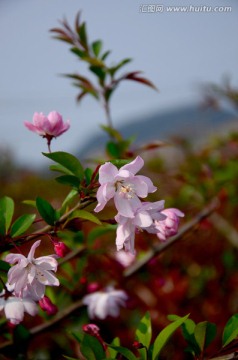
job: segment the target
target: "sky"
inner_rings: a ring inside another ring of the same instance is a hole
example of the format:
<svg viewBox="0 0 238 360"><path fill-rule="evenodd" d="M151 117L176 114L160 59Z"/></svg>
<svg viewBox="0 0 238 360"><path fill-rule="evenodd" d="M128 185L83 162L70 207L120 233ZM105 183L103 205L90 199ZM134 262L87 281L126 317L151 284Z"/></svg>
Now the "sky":
<svg viewBox="0 0 238 360"><path fill-rule="evenodd" d="M77 92L68 79L63 78L60 74L76 72L86 75L85 69L70 51L67 44L53 39L49 29L59 26L59 21L65 17L72 25L76 14L80 9L82 20L86 21L90 40L103 39L104 49L113 51L108 59L110 64L129 57L133 59L132 63L125 67L125 71L141 70L159 89L159 93L147 87L129 81L122 83L112 99L111 105L113 122L116 127L138 117L144 117L151 112L168 110L180 106L195 103L201 100L201 84L213 82L220 84L224 76L229 76L235 86L238 81L238 44L235 37L238 32L238 4L236 0L207 0L203 2L191 0L151 2L147 0L141 1L87 0L0 0L0 121L1 125L0 138L0 149L10 148L19 164L35 167L42 166L46 161L40 152L47 151L45 141L25 128L23 124L25 120L32 121L33 113L38 112L48 113L54 109L63 115L64 120L71 119L71 130L52 142L52 150L74 152L86 143L92 134L101 131L99 125L105 123L104 111L95 100L88 97L79 105L75 100ZM163 11L147 12L150 4L163 5ZM169 11L168 6L188 6L188 11ZM222 11L223 6L230 6L232 11ZM219 11L215 11L214 7L219 7Z"/></svg>

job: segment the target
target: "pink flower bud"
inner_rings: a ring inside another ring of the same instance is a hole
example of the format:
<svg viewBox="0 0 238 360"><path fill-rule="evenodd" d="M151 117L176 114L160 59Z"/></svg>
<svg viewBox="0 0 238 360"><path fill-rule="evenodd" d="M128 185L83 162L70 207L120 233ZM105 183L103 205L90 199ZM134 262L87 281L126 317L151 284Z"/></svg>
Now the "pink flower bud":
<svg viewBox="0 0 238 360"><path fill-rule="evenodd" d="M56 254L60 257L64 257L70 250L63 242L54 242L54 250Z"/></svg>
<svg viewBox="0 0 238 360"><path fill-rule="evenodd" d="M46 296L45 296L39 300L39 304L42 310L47 312L46 313L49 315L54 315L56 314L58 310L57 306L52 303L50 299Z"/></svg>
<svg viewBox="0 0 238 360"><path fill-rule="evenodd" d="M92 293L99 290L100 288L100 284L96 282L91 282L93 283L89 283L87 287L87 291L88 293Z"/></svg>
<svg viewBox="0 0 238 360"><path fill-rule="evenodd" d="M99 336L99 334L100 328L95 324L86 324L85 326L84 324L82 328L84 332L90 335L95 336Z"/></svg>
<svg viewBox="0 0 238 360"><path fill-rule="evenodd" d="M84 332L92 336L97 338L97 339L101 344L104 350L106 351L107 347L107 345L106 345L101 337L99 332L100 330L98 326L94 324L86 324L85 326L84 324L82 328Z"/></svg>
<svg viewBox="0 0 238 360"><path fill-rule="evenodd" d="M166 216L166 219L162 220L156 220L155 222L155 226L158 231L157 236L158 236L160 240L164 241L168 238L176 234L178 230L179 222L180 221L179 217L183 217L184 215L181 211L175 208L170 208L168 209L162 210L161 213L162 214Z"/></svg>

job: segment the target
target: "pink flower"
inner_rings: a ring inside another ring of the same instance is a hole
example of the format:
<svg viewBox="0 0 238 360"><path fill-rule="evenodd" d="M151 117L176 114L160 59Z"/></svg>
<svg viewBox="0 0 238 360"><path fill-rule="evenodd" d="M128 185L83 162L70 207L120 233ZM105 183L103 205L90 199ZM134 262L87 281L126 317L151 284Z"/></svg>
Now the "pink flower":
<svg viewBox="0 0 238 360"><path fill-rule="evenodd" d="M47 117L42 113L34 113L33 118L33 123L31 123L27 121L24 122L24 125L30 130L36 133L41 136L48 138L58 137L59 136L69 129L70 125L68 119L66 123L63 123L63 121L62 117L58 112L54 111L53 111L49 113Z"/></svg>
<svg viewBox="0 0 238 360"><path fill-rule="evenodd" d="M43 256L38 258L34 258L34 254L36 249L40 244L42 240L37 240L32 246L27 258L21 254L8 254L4 260L12 264L17 263L8 272L8 282L10 286L14 286L15 295L21 297L26 294L32 294L33 299L40 299L44 294L46 285L55 286L59 286L59 280L55 276L52 271L56 272L58 264L54 256Z"/></svg>
<svg viewBox="0 0 238 360"><path fill-rule="evenodd" d="M98 204L94 211L97 212L101 211L109 200L113 198L117 209L120 214L126 217L133 218L135 209L137 209L141 204L140 198L145 198L150 193L156 191L156 187L154 186L149 178L141 175L134 175L140 170L144 164L143 158L137 156L135 160L128 164L123 166L118 170L116 166L109 162L107 162L99 168L99 180L100 186L97 192L97 196Z"/></svg>
<svg viewBox="0 0 238 360"><path fill-rule="evenodd" d="M45 310L48 315L55 315L57 313L58 309L56 305L52 303L50 299L46 296L44 296L39 300L39 304L42 310L43 310L44 312Z"/></svg>
<svg viewBox="0 0 238 360"><path fill-rule="evenodd" d="M134 218L128 218L118 214L114 217L118 223L116 242L117 250L121 250L124 247L126 251L128 251L133 254L135 254L134 246L135 234L136 230L151 229L153 225L154 220L164 219L166 217L163 215L161 215L161 211L164 207L164 200L153 203L147 202L142 203L140 207L137 208L134 212Z"/></svg>
<svg viewBox="0 0 238 360"><path fill-rule="evenodd" d="M179 210L175 208L169 208L162 211L161 210L161 214L165 215L166 219L158 221L157 219L155 222L155 228L157 232L157 236L158 236L160 240L164 241L168 238L176 234L178 230L179 222L180 221L179 217L184 217L184 213Z"/></svg>
<svg viewBox="0 0 238 360"><path fill-rule="evenodd" d="M24 311L32 316L36 315L38 312L38 308L36 304L32 299L28 298L21 298L13 296L6 296L5 291L5 290L3 290L0 296L0 311L4 310L6 318L11 322L9 323L16 325L20 323L23 320L24 316Z"/></svg>
<svg viewBox="0 0 238 360"><path fill-rule="evenodd" d="M112 287L108 287L103 291L94 292L94 293L86 295L83 299L83 304L88 305L88 313L90 318L95 318L104 319L108 316L116 317L119 316L120 306L125 306L126 301L128 297L123 290L116 290Z"/></svg>

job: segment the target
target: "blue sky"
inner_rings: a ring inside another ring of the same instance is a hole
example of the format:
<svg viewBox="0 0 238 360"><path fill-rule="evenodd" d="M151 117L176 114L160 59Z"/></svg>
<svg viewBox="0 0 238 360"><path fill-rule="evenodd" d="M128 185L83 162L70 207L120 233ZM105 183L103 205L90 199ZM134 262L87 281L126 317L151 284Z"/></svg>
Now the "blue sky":
<svg viewBox="0 0 238 360"><path fill-rule="evenodd" d="M115 125L127 122L131 118L144 116L148 113L166 109L200 100L200 93L199 87L201 83L212 82L220 83L224 75L229 75L235 85L238 80L238 44L236 40L238 29L238 4L236 0L206 0L206 2L183 0L179 2L170 0L156 2L144 1L80 0L0 0L0 44L1 48L0 69L0 119L1 123L0 140L0 147L11 147L18 161L28 166L44 165L45 160L40 153L47 150L44 141L23 127L23 120L31 121L34 111L47 113L53 110L59 111L65 119L71 119L71 129L53 143L53 150L74 151L86 142L92 132L100 131L99 124L104 123L104 114L98 103L89 98L77 105L75 101L76 90L67 79L62 78L58 74L84 71L74 56L70 53L66 44L52 39L49 29L58 26L58 21L65 17L72 23L78 10L82 10L82 19L86 21L90 38L94 40L99 38L103 40L105 49L113 50L109 60L113 63L128 56L134 59L126 70L143 70L146 77L152 80L160 90L159 94L148 88L134 83L126 82L120 86L118 93L112 98L112 114ZM232 12L174 12L152 13L140 12L140 5L163 4L165 8L172 5L191 6L232 6Z"/></svg>

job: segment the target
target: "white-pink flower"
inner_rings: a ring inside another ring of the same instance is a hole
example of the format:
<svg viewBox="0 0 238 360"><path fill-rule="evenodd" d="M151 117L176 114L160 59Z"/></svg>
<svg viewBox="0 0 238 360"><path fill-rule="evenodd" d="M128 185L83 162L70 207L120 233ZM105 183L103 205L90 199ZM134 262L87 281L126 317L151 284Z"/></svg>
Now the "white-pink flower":
<svg viewBox="0 0 238 360"><path fill-rule="evenodd" d="M180 209L173 208L169 208L161 211L161 214L165 215L167 217L163 220L157 220L154 222L155 228L157 235L160 240L164 241L168 238L176 234L177 233L180 219L178 218L183 217L184 217L184 213L179 210Z"/></svg>
<svg viewBox="0 0 238 360"><path fill-rule="evenodd" d="M135 254L134 245L135 238L135 234L136 230L141 230L145 229L145 230L153 228L154 220L158 220L165 219L165 216L160 212L164 207L164 199L153 203L147 202L142 203L140 207L137 208L134 212L134 218L128 218L118 214L114 217L118 224L117 231L116 242L117 250L125 249L125 250L131 252L129 253Z"/></svg>
<svg viewBox="0 0 238 360"><path fill-rule="evenodd" d="M129 266L135 261L136 257L135 255L129 252L122 250L120 251L116 251L114 256L115 256L116 261L117 261L125 268Z"/></svg>
<svg viewBox="0 0 238 360"><path fill-rule="evenodd" d="M40 299L45 294L45 285L55 286L59 286L59 281L52 272L56 272L58 264L56 259L51 255L34 258L34 254L36 249L40 244L42 240L37 240L32 246L27 258L21 254L8 254L4 260L12 264L18 263L12 267L8 272L8 284L14 288L15 295L21 297L26 294L30 295L31 293L33 299Z"/></svg>
<svg viewBox="0 0 238 360"><path fill-rule="evenodd" d="M58 112L54 111L52 111L46 117L43 113L39 113L35 112L33 116L33 121L32 123L27 121L24 122L24 125L30 130L36 133L41 136L45 137L49 137L51 138L60 136L62 134L69 129L70 125L69 120L66 121L68 122L63 123L63 121L62 117Z"/></svg>
<svg viewBox="0 0 238 360"><path fill-rule="evenodd" d="M4 289L0 295L0 311L4 310L5 315L8 320L13 324L16 325L23 321L24 315L24 311L32 316L36 315L38 312L38 308L35 302L30 298L21 298L13 296L7 296L5 291Z"/></svg>
<svg viewBox="0 0 238 360"><path fill-rule="evenodd" d="M128 298L127 294L122 290L116 290L112 287L106 287L105 291L101 291L95 292L91 294L86 295L83 299L83 304L88 305L88 314L90 318L95 318L104 319L108 316L116 317L119 316L120 310L120 306L125 306Z"/></svg>
<svg viewBox="0 0 238 360"><path fill-rule="evenodd" d="M99 168L99 180L100 186L97 192L97 196L98 204L94 211L97 212L101 211L110 199L114 198L115 205L118 211L118 213L126 217L133 218L134 216L134 212L141 204L140 198L145 198L150 193L156 191L156 187L154 186L149 178L141 175L135 175L144 165L143 159L138 155L135 160L130 163L125 165L118 170L116 166L109 162L107 162Z"/></svg>

